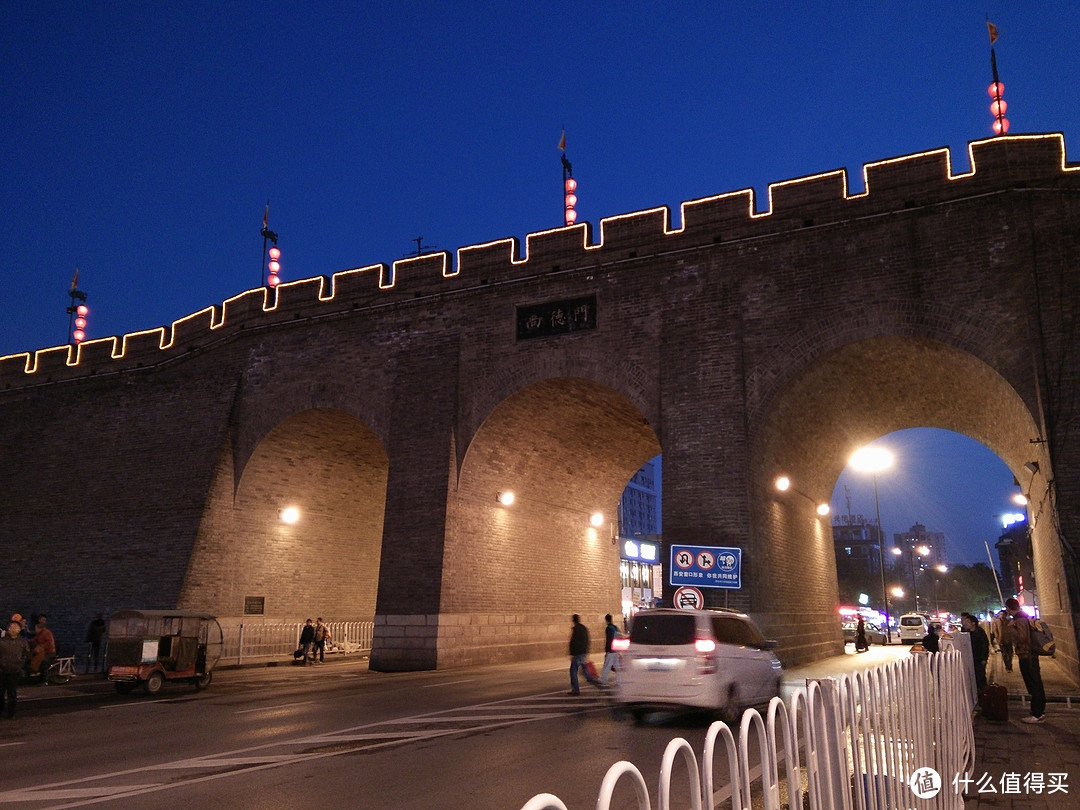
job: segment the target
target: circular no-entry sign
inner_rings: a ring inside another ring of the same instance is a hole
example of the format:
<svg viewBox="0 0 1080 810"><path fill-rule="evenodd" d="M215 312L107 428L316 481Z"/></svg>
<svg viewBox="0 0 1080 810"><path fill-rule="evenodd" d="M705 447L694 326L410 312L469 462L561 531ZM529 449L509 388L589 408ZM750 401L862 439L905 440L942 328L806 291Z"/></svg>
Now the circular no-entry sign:
<svg viewBox="0 0 1080 810"><path fill-rule="evenodd" d="M678 588L675 592L673 598L673 603L676 608L687 610L703 609L704 605L704 598L702 593L698 588L686 586Z"/></svg>

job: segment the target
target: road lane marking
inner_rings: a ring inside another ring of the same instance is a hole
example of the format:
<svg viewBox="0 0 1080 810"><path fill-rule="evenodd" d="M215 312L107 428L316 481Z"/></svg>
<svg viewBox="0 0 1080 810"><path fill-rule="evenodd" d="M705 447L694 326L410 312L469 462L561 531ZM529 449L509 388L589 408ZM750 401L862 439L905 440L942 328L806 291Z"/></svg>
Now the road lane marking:
<svg viewBox="0 0 1080 810"><path fill-rule="evenodd" d="M408 717L368 723L319 734L292 738L199 757L193 757L7 791L0 791L0 802L57 800L70 803L52 806L58 809L102 803L267 769L292 766L301 762L425 741L551 719L572 713L608 711L605 702L579 698L572 701L550 701L559 691L458 707ZM168 772L205 769L208 773L162 782L110 785L94 783ZM407 724L434 727L409 729L400 727Z"/></svg>
<svg viewBox="0 0 1080 810"><path fill-rule="evenodd" d="M472 682L476 680L474 677L469 679L465 679L454 681L444 682L422 685L421 688L433 688Z"/></svg>
<svg viewBox="0 0 1080 810"><path fill-rule="evenodd" d="M254 708L234 711L235 714L241 714L266 711L273 711L300 706L313 704L315 701L305 701Z"/></svg>

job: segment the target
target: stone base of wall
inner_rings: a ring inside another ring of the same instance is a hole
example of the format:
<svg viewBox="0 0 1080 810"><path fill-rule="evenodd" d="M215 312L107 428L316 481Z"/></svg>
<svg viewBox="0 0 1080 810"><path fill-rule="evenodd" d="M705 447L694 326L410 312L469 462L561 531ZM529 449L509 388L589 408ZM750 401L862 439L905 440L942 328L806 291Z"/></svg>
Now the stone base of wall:
<svg viewBox="0 0 1080 810"><path fill-rule="evenodd" d="M569 615L561 612L556 614L501 614L471 613L465 614L376 616L370 668L379 671L403 671L450 668L542 659L567 655L571 624ZM590 629L590 649L594 656L603 657L603 617L582 615L582 622Z"/></svg>
<svg viewBox="0 0 1080 810"><path fill-rule="evenodd" d="M749 614L757 624L766 638L777 641L775 653L785 668L802 665L844 653L844 643L839 615L833 612L771 613L754 611Z"/></svg>

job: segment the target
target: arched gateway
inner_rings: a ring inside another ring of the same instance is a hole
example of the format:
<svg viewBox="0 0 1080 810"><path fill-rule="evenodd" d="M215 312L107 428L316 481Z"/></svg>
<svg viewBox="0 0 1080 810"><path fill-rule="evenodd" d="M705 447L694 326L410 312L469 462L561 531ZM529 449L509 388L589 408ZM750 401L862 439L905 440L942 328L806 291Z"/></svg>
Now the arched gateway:
<svg viewBox="0 0 1080 810"><path fill-rule="evenodd" d="M160 329L0 358L0 541L10 561L0 569L0 601L45 610L74 636L93 614L129 607L196 608L239 617L249 597L261 599L267 617L375 619L372 668L418 669L561 654L574 611L594 625L619 606L618 556L610 526L589 524L593 511L612 515L623 487L644 460L664 453L664 542L742 547L744 588L727 596L757 617L788 664L839 652L831 526L816 515L854 448L887 432L914 426L945 427L983 442L1003 459L1030 497L1040 608L1057 633L1061 659L1076 673L1077 550L1080 536L1080 367L1075 314L1080 308L1080 173L1066 163L1061 135L998 138L970 145L971 172L954 175L944 149L866 166L866 193L848 195L843 171L774 184L764 211L747 190L684 203L677 230L663 208L602 220L597 241L588 223L529 235L523 252L513 238L436 253L244 293ZM783 472L809 497L778 497L771 483ZM299 510L294 524L280 520L290 506ZM510 490L518 497L511 507L496 499Z"/></svg>

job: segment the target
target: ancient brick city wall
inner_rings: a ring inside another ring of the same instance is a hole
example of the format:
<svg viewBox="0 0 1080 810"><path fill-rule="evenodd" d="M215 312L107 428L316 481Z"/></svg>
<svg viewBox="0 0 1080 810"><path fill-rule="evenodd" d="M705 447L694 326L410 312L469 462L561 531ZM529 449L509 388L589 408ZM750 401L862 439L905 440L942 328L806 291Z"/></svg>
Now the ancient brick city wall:
<svg viewBox="0 0 1080 810"><path fill-rule="evenodd" d="M664 208L605 219L594 242L589 224L528 235L524 251L511 239L439 253L249 292L160 329L0 359L2 544L21 552L0 581L0 600L19 608L48 610L74 637L99 610L209 602L222 616L239 614L241 596L264 594L270 615L377 619L375 666L413 668L563 653L569 612L595 617L618 609L617 550L605 535L586 536L576 516L613 503L640 462L664 452L664 541L743 546L745 588L727 600L756 614L790 662L838 650L831 534L811 502L826 499L852 448L891 430L923 424L957 430L986 443L1018 474L1040 437L1045 469L1053 469L1062 535L1077 536L1078 449L1061 427L1075 418L1076 364L1071 314L1076 304L1077 175L1065 162L1060 136L998 138L971 145L972 172L955 175L943 150L866 166L864 194L848 194L842 171L773 185L761 211L748 190L683 204L677 229ZM519 341L517 308L595 297L595 327ZM1072 638L1069 575L1045 511L1039 577L1065 584L1056 619ZM320 503L300 529L283 531L277 515L289 495ZM779 470L793 475L809 499L779 499L769 484ZM493 496L510 479L523 494L518 512L500 510Z"/></svg>

